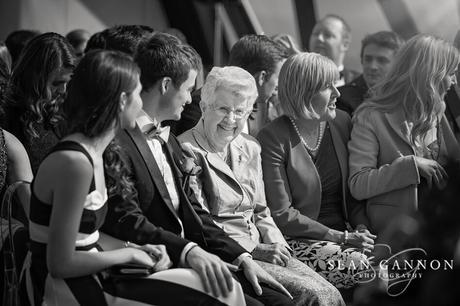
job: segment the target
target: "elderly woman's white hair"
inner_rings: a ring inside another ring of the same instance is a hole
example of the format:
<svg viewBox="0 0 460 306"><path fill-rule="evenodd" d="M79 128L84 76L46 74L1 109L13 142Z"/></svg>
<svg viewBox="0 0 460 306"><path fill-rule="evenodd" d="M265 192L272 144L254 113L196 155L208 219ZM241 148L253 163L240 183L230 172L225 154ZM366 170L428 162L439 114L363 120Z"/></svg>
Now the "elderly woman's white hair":
<svg viewBox="0 0 460 306"><path fill-rule="evenodd" d="M258 93L254 77L248 72L240 67L232 66L228 66L224 67L213 67L209 73L201 90L201 105L202 109L212 106L216 102L215 93L220 90L224 90L238 97L246 100L248 110L252 109L254 101L257 99Z"/></svg>

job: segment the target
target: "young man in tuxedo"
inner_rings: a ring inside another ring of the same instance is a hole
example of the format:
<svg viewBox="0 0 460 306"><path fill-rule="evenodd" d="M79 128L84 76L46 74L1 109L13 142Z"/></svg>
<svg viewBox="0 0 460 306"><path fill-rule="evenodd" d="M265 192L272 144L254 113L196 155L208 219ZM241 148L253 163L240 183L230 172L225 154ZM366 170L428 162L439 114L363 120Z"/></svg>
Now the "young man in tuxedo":
<svg viewBox="0 0 460 306"><path fill-rule="evenodd" d="M186 163L179 144L175 136L169 133L169 127L160 127L163 120L178 120L185 105L191 102L191 94L201 62L200 57L193 48L170 35L159 33L139 45L135 59L141 70L141 76L143 109L137 117L137 127L133 130L124 130L116 137L125 154L124 158L129 165L136 193L129 201L118 195L109 197L109 210L104 227L106 232L120 239L142 244L164 244L174 265L192 268L199 274L205 287L216 295L225 294L230 290L229 286L232 275L229 271L226 262L237 266L241 271L236 274L246 294L246 300L248 304L290 305L289 293L285 289L254 262L249 254L212 221L211 217L197 204L189 200L182 186L186 175L183 168ZM269 285L260 285L259 281Z"/></svg>

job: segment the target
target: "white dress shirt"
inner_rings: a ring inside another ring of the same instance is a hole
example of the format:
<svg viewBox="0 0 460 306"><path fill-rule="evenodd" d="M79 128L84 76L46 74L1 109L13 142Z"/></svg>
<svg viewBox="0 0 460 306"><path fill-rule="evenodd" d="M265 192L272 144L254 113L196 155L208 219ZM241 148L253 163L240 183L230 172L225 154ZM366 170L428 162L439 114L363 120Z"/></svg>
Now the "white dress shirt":
<svg viewBox="0 0 460 306"><path fill-rule="evenodd" d="M163 151L162 145L158 139L149 137L146 134L146 141L159 168L169 194L174 210L178 213L180 204L179 195L172 171L171 167L167 160L165 153ZM170 127L166 127L162 128L159 124L157 120L153 119L142 110L140 114L137 118L136 121L141 131L145 133L151 129L154 126L158 127L159 131L158 136L166 143L168 142L170 131ZM185 257L189 250L198 244L191 242L184 247L180 257L180 266L186 266ZM181 232L180 236L184 239L184 228L181 219L177 218L178 221L181 227Z"/></svg>

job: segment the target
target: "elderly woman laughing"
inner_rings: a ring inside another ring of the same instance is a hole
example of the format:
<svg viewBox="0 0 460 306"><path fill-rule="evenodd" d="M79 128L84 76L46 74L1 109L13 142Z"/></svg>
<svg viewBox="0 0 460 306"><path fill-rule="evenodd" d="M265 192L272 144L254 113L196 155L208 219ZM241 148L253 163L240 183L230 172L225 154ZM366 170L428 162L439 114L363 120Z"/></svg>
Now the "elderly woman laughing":
<svg viewBox="0 0 460 306"><path fill-rule="evenodd" d="M190 177L189 183L192 196L210 212L215 222L225 230L227 234L243 246L262 267L286 287L294 297L297 304L332 305L341 305L343 301L338 291L306 265L291 257L290 249L282 234L274 222L266 204L260 154L261 150L257 141L252 137L241 132L257 96L257 90L254 78L246 71L237 67L215 68L211 70L202 89L201 99L202 118L196 126L179 137L185 151L203 169L198 175Z"/></svg>

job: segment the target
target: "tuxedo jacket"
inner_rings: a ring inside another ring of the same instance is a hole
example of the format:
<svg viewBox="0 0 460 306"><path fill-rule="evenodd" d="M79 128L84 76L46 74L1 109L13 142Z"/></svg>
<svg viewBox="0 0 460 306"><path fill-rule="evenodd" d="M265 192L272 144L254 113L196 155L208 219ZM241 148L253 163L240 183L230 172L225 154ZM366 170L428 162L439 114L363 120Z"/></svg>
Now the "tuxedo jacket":
<svg viewBox="0 0 460 306"><path fill-rule="evenodd" d="M364 79L362 73L360 76L349 83L344 85L338 88L341 95L337 99L337 108L342 110L346 112L351 116L357 107L363 102L367 95L369 89Z"/></svg>
<svg viewBox="0 0 460 306"><path fill-rule="evenodd" d="M180 169L183 157L180 145L174 135L170 134L169 140L163 147L168 162L171 168L178 192L180 202L178 213L174 209L164 180L142 132L137 125L134 130L123 130L117 137L117 141L123 149L125 162L129 165L137 194L130 200L124 200L118 195L109 197L109 208L103 230L119 239L131 241L140 244L164 244L173 263L178 265L182 251L186 244L192 241L198 244L204 249L215 254L225 261L231 262L245 251L239 244L230 238L213 222L212 217L197 204L191 203L182 187L184 177ZM184 230L184 238L181 237L181 222Z"/></svg>
<svg viewBox="0 0 460 306"><path fill-rule="evenodd" d="M323 240L329 228L317 221L321 206L321 181L313 161L287 116L283 115L273 121L262 129L257 136L262 148L262 163L267 203L269 208L276 223L284 235L297 238L306 238ZM348 174L348 154L346 146L348 141L351 128L351 122L349 117L345 112L337 110L335 119L329 121L330 130L334 149L339 163L342 180L342 211L346 221L350 222L354 226L361 224L368 225L368 221L365 215L365 204L352 198L349 193L347 182Z"/></svg>

